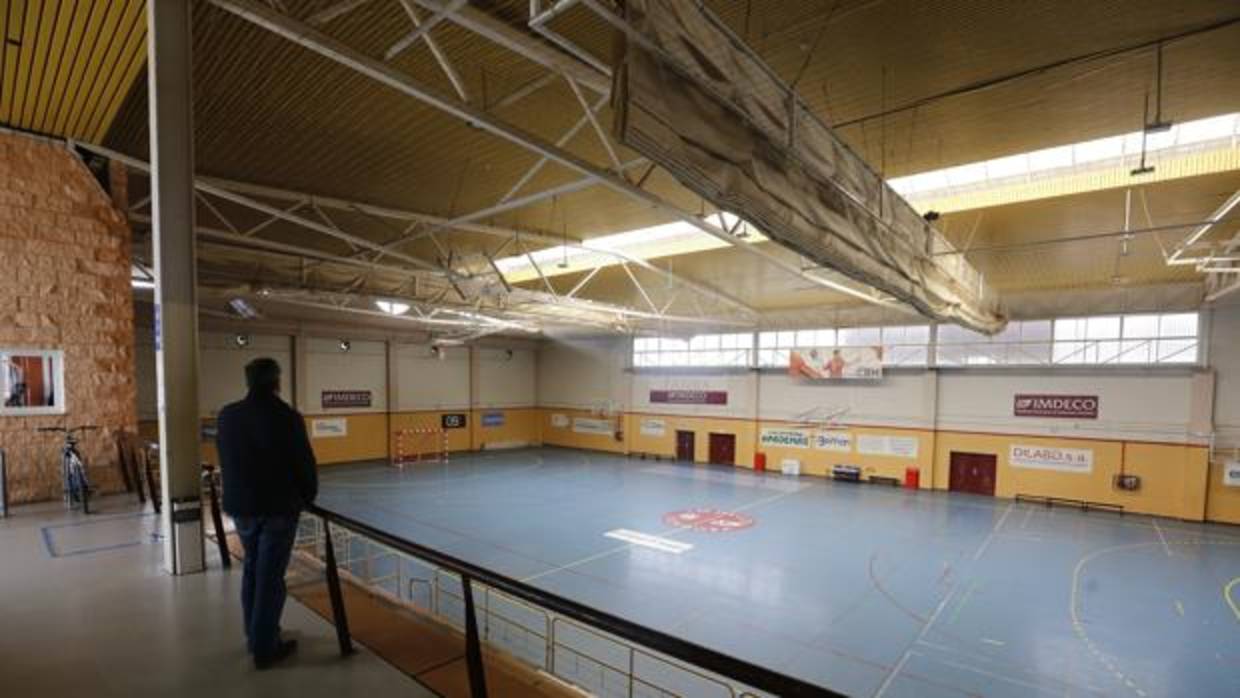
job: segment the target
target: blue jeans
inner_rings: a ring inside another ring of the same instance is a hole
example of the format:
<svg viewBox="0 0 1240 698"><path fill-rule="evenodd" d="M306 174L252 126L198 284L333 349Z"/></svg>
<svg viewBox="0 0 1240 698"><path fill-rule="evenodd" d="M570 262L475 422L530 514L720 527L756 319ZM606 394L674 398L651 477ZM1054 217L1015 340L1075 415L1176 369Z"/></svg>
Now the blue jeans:
<svg viewBox="0 0 1240 698"><path fill-rule="evenodd" d="M271 656L280 646L280 620L287 593L284 579L297 532L299 516L295 515L243 516L232 517L244 548L244 560L241 598L248 650L257 657Z"/></svg>

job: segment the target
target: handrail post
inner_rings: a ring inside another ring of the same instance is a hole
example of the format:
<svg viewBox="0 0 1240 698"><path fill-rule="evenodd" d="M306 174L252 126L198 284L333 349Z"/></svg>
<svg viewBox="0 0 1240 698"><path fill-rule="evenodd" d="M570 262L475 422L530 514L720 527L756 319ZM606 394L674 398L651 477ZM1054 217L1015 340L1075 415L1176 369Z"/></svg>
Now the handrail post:
<svg viewBox="0 0 1240 698"><path fill-rule="evenodd" d="M332 538L329 523L326 517L321 517L325 542L325 552L326 576L333 615L341 656L348 656L354 652L348 625L346 612L343 599Z"/></svg>
<svg viewBox="0 0 1240 698"><path fill-rule="evenodd" d="M465 606L466 644L466 658L470 684L470 692L471 698L487 698L487 692L483 659L482 655L470 577L462 573L460 576L461 580Z"/></svg>
<svg viewBox="0 0 1240 698"><path fill-rule="evenodd" d="M216 483L215 467L210 464L202 464L203 472L202 477L207 483L209 501L214 530L216 535L218 550L223 568L227 569L231 568L232 561L226 538L222 519L220 498Z"/></svg>

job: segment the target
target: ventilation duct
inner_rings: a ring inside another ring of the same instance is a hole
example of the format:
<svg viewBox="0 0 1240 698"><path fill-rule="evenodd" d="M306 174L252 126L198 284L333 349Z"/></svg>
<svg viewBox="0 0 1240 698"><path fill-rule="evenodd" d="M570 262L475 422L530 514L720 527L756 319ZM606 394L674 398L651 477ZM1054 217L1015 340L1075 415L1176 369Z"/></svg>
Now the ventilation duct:
<svg viewBox="0 0 1240 698"><path fill-rule="evenodd" d="M889 294L937 320L952 322L992 335L1007 324L994 293L987 288L978 272L925 220L802 104L792 91L719 20L694 0L628 0L626 7L627 34L614 74L615 130L619 140L672 173L680 183L719 207L755 224L764 234L815 262Z"/></svg>

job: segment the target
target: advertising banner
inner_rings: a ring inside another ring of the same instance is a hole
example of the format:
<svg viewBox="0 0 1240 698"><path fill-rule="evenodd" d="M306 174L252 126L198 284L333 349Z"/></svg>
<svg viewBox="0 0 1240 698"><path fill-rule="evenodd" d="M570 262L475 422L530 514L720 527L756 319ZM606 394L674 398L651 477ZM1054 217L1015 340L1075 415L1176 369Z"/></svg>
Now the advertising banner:
<svg viewBox="0 0 1240 698"><path fill-rule="evenodd" d="M808 431L796 429L770 428L763 428L760 434L760 446L765 447L773 447L809 449L811 440Z"/></svg>
<svg viewBox="0 0 1240 698"><path fill-rule="evenodd" d="M570 419L568 415L564 414L552 414L550 420L552 428L568 428L570 425Z"/></svg>
<svg viewBox="0 0 1240 698"><path fill-rule="evenodd" d="M649 402L654 403L686 405L726 405L728 401L728 391L714 390L668 389L651 390L649 394Z"/></svg>
<svg viewBox="0 0 1240 698"><path fill-rule="evenodd" d="M1018 417L1036 417L1086 419L1098 419L1100 398L1095 395L1064 395L1018 394L1014 398L1014 415Z"/></svg>
<svg viewBox="0 0 1240 698"><path fill-rule="evenodd" d="M369 408L372 403L372 393L368 390L327 390L321 392L321 406L326 409L339 408Z"/></svg>
<svg viewBox="0 0 1240 698"><path fill-rule="evenodd" d="M484 412L481 416L481 423L483 427L497 427L505 425L505 414L502 412L495 411L497 412Z"/></svg>
<svg viewBox="0 0 1240 698"><path fill-rule="evenodd" d="M1240 460L1226 461L1223 470L1223 486L1240 487Z"/></svg>
<svg viewBox="0 0 1240 698"><path fill-rule="evenodd" d="M883 350L881 346L862 347L814 348L793 349L790 353L789 374L794 377L813 379L846 380L879 379L883 374Z"/></svg>
<svg viewBox="0 0 1240 698"><path fill-rule="evenodd" d="M857 449L860 454L870 455L887 456L905 458L917 458L919 451L919 438L912 436L899 436L864 434L857 437Z"/></svg>
<svg viewBox="0 0 1240 698"><path fill-rule="evenodd" d="M573 418L572 423L573 431L577 433L603 435L612 435L614 428L612 421L607 419L585 418Z"/></svg>
<svg viewBox="0 0 1240 698"><path fill-rule="evenodd" d="M1009 462L1013 467L1048 470L1084 474L1092 472L1093 460L1093 451L1088 449L1074 449L1045 446L1023 445L1012 445L1010 449Z"/></svg>
<svg viewBox="0 0 1240 698"><path fill-rule="evenodd" d="M852 452L852 436L850 432L846 431L836 431L820 431L815 433L813 441L813 449L846 453Z"/></svg>
<svg viewBox="0 0 1240 698"><path fill-rule="evenodd" d="M316 418L311 420L311 436L314 438L337 438L347 436L347 419L343 418Z"/></svg>
<svg viewBox="0 0 1240 698"><path fill-rule="evenodd" d="M640 432L642 436L661 437L666 435L666 420L650 418L641 419L640 428Z"/></svg>

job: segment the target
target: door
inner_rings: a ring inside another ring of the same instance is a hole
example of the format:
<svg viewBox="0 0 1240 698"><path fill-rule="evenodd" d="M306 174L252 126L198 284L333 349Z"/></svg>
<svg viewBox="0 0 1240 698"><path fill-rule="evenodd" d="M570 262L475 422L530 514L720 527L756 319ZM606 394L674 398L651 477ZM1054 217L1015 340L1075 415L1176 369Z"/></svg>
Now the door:
<svg viewBox="0 0 1240 698"><path fill-rule="evenodd" d="M684 431L678 430L676 433L676 460L693 462L695 459L695 433L692 431Z"/></svg>
<svg viewBox="0 0 1240 698"><path fill-rule="evenodd" d="M727 465L735 465L735 435L729 434L711 433L709 436L709 461L712 464Z"/></svg>
<svg viewBox="0 0 1240 698"><path fill-rule="evenodd" d="M968 492L977 494L993 496L995 491L995 485L997 465L997 456L989 454L965 453L952 451L951 456L949 489L953 491Z"/></svg>

